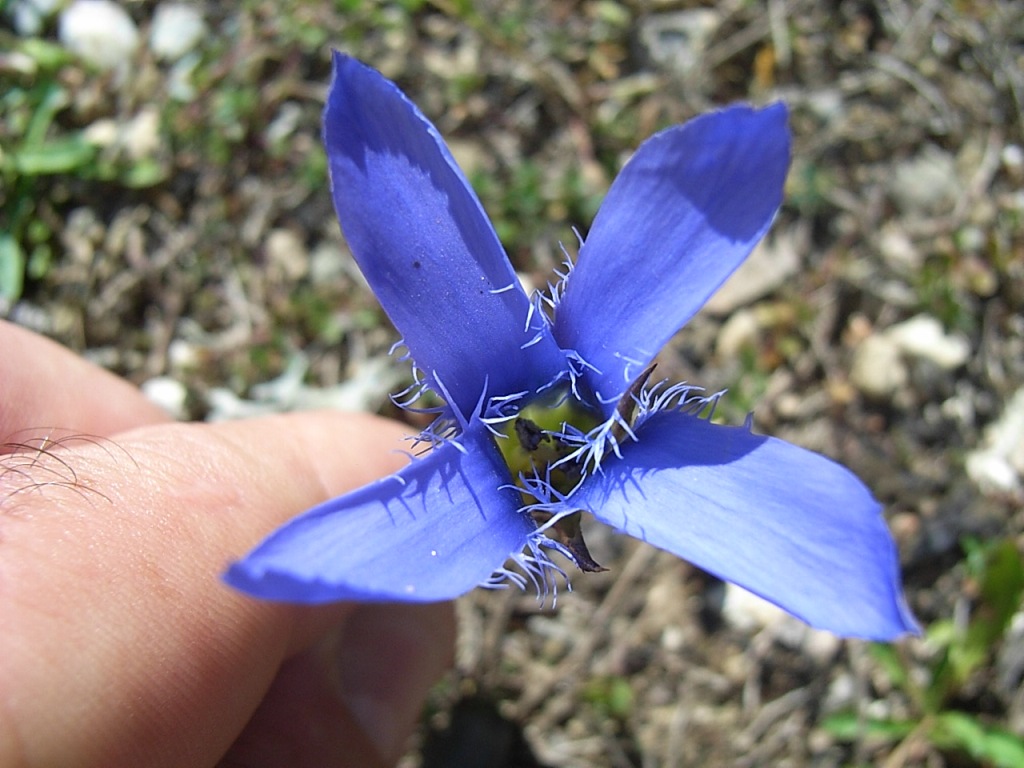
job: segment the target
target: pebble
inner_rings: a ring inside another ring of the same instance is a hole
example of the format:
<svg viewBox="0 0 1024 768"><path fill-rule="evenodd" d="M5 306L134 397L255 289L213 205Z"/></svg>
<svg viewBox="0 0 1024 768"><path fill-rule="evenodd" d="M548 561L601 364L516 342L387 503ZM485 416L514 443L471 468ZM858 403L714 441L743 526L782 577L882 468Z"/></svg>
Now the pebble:
<svg viewBox="0 0 1024 768"><path fill-rule="evenodd" d="M180 382L170 377L164 376L159 376L147 380L141 384L141 390L146 397L176 419L181 420L185 419L188 414L186 406L187 394L186 387Z"/></svg>
<svg viewBox="0 0 1024 768"><path fill-rule="evenodd" d="M831 633L813 628L766 600L732 583L726 583L721 615L729 625L743 632L752 633L767 629L775 640L790 648L803 651L818 661L823 663L829 660L837 650L841 641Z"/></svg>
<svg viewBox="0 0 1024 768"><path fill-rule="evenodd" d="M641 20L639 28L639 38L650 59L657 65L676 74L686 76L696 71L702 66L704 54L711 36L719 26L721 19L719 12L711 9L693 9L673 12L653 14Z"/></svg>
<svg viewBox="0 0 1024 768"><path fill-rule="evenodd" d="M850 372L851 383L861 392L870 398L882 400L887 399L906 386L909 376L898 345L884 334L877 334L868 337L861 342L855 350Z"/></svg>
<svg viewBox="0 0 1024 768"><path fill-rule="evenodd" d="M736 357L741 350L756 343L760 328L756 313L750 309L740 309L732 314L722 326L717 335L715 344L716 354L720 359L730 359Z"/></svg>
<svg viewBox="0 0 1024 768"><path fill-rule="evenodd" d="M109 118L102 118L90 124L83 132L83 137L91 144L98 147L111 147L118 141L120 134L118 123L114 120Z"/></svg>
<svg viewBox="0 0 1024 768"><path fill-rule="evenodd" d="M155 106L149 105L142 108L128 123L125 127L122 139L126 151L129 157L136 160L147 158L155 155L163 143L159 134L160 116L159 110Z"/></svg>
<svg viewBox="0 0 1024 768"><path fill-rule="evenodd" d="M890 222L882 226L879 233L878 246L881 255L887 264L896 268L904 273L913 272L920 269L924 262L922 253L914 244L908 235L898 224Z"/></svg>
<svg viewBox="0 0 1024 768"><path fill-rule="evenodd" d="M1014 144L1007 144L1000 153L1000 160L1002 165L1009 174L1014 180L1019 182L1024 176L1024 150L1020 145Z"/></svg>
<svg viewBox="0 0 1024 768"><path fill-rule="evenodd" d="M163 144L159 132L160 117L158 109L153 106L145 106L129 121L121 123L109 118L102 118L90 124L83 133L85 140L98 147L115 147L122 151L131 159L138 160L154 156Z"/></svg>
<svg viewBox="0 0 1024 768"><path fill-rule="evenodd" d="M874 399L888 399L907 385L910 378L908 362L921 359L932 364L945 375L964 365L970 359L971 349L969 341L960 334L946 333L938 319L927 315L917 315L882 332L869 335L860 342L855 351L850 373L851 383L864 394Z"/></svg>
<svg viewBox="0 0 1024 768"><path fill-rule="evenodd" d="M1006 493L1019 492L1024 488L1022 481L1024 477L1024 387L1020 387L1009 399L1000 417L985 430L982 446L967 455L965 463L966 472L973 482L984 492Z"/></svg>
<svg viewBox="0 0 1024 768"><path fill-rule="evenodd" d="M201 61L201 55L197 52L193 52L186 55L174 63L170 68L167 75L167 92L169 97L177 101L186 103L194 100L197 94L191 78Z"/></svg>
<svg viewBox="0 0 1024 768"><path fill-rule="evenodd" d="M175 369L193 369L200 364L200 354L194 345L181 339L175 339L168 345L168 361L171 367Z"/></svg>
<svg viewBox="0 0 1024 768"><path fill-rule="evenodd" d="M851 673L844 671L836 676L829 685L824 698L823 707L824 711L829 712L841 711L856 705L859 693L857 680Z"/></svg>
<svg viewBox="0 0 1024 768"><path fill-rule="evenodd" d="M944 370L951 371L965 364L970 358L971 350L969 341L963 336L956 334L947 334L938 318L922 314L913 317L890 328L884 333L898 348L904 355L927 360Z"/></svg>
<svg viewBox="0 0 1024 768"><path fill-rule="evenodd" d="M316 245L310 254L309 277L313 283L322 285L342 282L347 276L345 255L336 243L325 240Z"/></svg>
<svg viewBox="0 0 1024 768"><path fill-rule="evenodd" d="M727 623L735 629L743 632L752 633L787 619L787 615L783 610L752 593L734 584L727 582L724 587L725 591L721 611L723 617Z"/></svg>
<svg viewBox="0 0 1024 768"><path fill-rule="evenodd" d="M132 19L120 5L109 0L75 0L60 14L58 35L63 45L89 63L102 69L110 69L126 67L139 42L139 33Z"/></svg>
<svg viewBox="0 0 1024 768"><path fill-rule="evenodd" d="M955 158L949 153L934 145L927 145L915 156L896 165L891 177L890 191L897 205L906 213L934 214L949 211L962 194L963 186L956 169Z"/></svg>
<svg viewBox="0 0 1024 768"><path fill-rule="evenodd" d="M282 272L290 283L294 283L304 277L309 271L310 257L303 241L292 229L278 228L273 230L268 234L264 244L265 253L269 264Z"/></svg>
<svg viewBox="0 0 1024 768"><path fill-rule="evenodd" d="M207 31L201 13L195 6L175 3L161 3L156 9L153 16L149 42L151 50L157 58L171 62L176 61L196 47Z"/></svg>

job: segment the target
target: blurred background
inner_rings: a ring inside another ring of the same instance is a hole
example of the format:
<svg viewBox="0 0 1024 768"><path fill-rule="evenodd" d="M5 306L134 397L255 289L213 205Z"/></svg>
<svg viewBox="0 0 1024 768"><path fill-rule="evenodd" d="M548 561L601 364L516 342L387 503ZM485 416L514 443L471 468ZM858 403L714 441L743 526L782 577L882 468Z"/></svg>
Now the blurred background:
<svg viewBox="0 0 1024 768"><path fill-rule="evenodd" d="M554 608L540 606L531 593L479 591L461 600L457 669L435 690L403 768L450 766L1024 766L1024 511L1024 2L556 0L382 0L197 2L0 0L0 316L45 334L139 384L178 418L219 419L294 408L337 407L378 411L423 426L387 400L408 382L409 370L386 355L397 336L358 274L332 215L319 127L332 47L351 53L394 79L438 126L481 197L518 272L542 288L588 226L615 173L644 137L732 100L788 103L796 142L785 204L767 241L658 358L665 376L728 391L718 417L737 424L753 410L756 428L834 457L860 474L882 501L899 544L910 603L926 628L926 637L889 646L837 641L666 555L594 525L586 534L591 551L611 572L577 576Z"/></svg>

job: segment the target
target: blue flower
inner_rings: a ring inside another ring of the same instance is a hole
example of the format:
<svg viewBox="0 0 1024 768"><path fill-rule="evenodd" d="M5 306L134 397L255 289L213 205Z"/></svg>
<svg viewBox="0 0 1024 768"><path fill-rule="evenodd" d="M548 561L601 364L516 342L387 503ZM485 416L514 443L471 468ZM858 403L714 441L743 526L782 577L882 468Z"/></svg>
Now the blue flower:
<svg viewBox="0 0 1024 768"><path fill-rule="evenodd" d="M791 151L785 106L732 107L660 132L640 147L615 180L572 267L545 298L531 300L525 295L484 211L435 128L390 81L353 59L337 53L323 123L333 196L341 227L360 268L404 340L419 376L416 395L430 389L445 401L435 425L422 436L432 448L397 474L318 506L280 528L225 574L230 585L261 598L304 603L335 601L440 601L504 579L549 590L559 569L548 557L556 550L585 570L597 570L578 529L580 511L751 590L816 627L851 636L886 640L917 629L902 596L896 551L877 502L855 475L825 457L742 427L720 426L709 419L716 399L691 386L649 382L654 355L741 263L767 230L780 204Z"/></svg>

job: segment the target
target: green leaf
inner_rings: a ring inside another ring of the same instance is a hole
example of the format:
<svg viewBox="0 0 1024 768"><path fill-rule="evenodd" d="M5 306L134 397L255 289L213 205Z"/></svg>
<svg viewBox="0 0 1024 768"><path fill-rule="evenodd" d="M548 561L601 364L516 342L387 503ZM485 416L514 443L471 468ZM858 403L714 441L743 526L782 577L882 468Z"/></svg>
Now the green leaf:
<svg viewBox="0 0 1024 768"><path fill-rule="evenodd" d="M600 711L613 718L622 719L628 717L633 708L634 702L632 688L627 680L618 676L594 678L588 682L583 692L583 697L592 704Z"/></svg>
<svg viewBox="0 0 1024 768"><path fill-rule="evenodd" d="M973 609L970 621L964 633L953 637L949 647L949 661L953 667L957 683L962 685L973 672L989 658L994 644L1000 641L1020 603L1024 587L1024 563L1014 541L1008 537L987 542L965 541L968 574L977 582L980 597Z"/></svg>
<svg viewBox="0 0 1024 768"><path fill-rule="evenodd" d="M976 759L989 762L998 768L1018 768L1024 765L1024 740L1005 730L986 726L969 714L956 711L951 711L940 714L930 734L933 743L940 747L962 749Z"/></svg>
<svg viewBox="0 0 1024 768"><path fill-rule="evenodd" d="M23 289L24 273L24 256L18 243L13 236L5 233L0 233L0 296L11 301L17 300L21 295Z"/></svg>
<svg viewBox="0 0 1024 768"><path fill-rule="evenodd" d="M1001 636L1018 608L1024 588L1024 563L1015 543L1011 538L1004 538L992 544L988 552L986 567L981 582L982 596L986 604L990 606L993 612L993 628Z"/></svg>
<svg viewBox="0 0 1024 768"><path fill-rule="evenodd" d="M164 180L167 176L167 171L161 163L152 159L142 159L130 166L122 175L122 183L131 188L145 188L153 186Z"/></svg>
<svg viewBox="0 0 1024 768"><path fill-rule="evenodd" d="M42 70L55 70L74 59L64 46L41 39L31 37L20 41L17 47L23 53L32 58Z"/></svg>
<svg viewBox="0 0 1024 768"><path fill-rule="evenodd" d="M61 174L74 172L90 164L96 156L97 148L84 140L80 135L67 138L58 139L39 145L23 147L12 154L13 166L19 173L30 176Z"/></svg>
<svg viewBox="0 0 1024 768"><path fill-rule="evenodd" d="M911 733L917 725L915 721L877 719L860 717L855 713L850 712L831 715L822 722L822 727L838 739L845 741L853 741L866 738L871 738L889 743L901 740Z"/></svg>
<svg viewBox="0 0 1024 768"><path fill-rule="evenodd" d="M35 103L31 119L25 131L23 145L41 144L46 140L46 135L57 113L68 105L69 99L67 91L56 82L44 82L33 88L31 95Z"/></svg>

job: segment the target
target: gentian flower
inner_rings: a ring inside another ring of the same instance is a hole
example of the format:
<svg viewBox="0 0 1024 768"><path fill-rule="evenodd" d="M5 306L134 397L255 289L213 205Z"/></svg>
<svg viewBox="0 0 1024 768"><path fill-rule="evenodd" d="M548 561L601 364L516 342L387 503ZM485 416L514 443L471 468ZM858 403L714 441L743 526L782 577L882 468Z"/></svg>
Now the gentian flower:
<svg viewBox="0 0 1024 768"><path fill-rule="evenodd" d="M815 626L844 635L886 640L917 629L902 596L896 551L877 503L859 478L829 459L780 440L710 421L716 398L686 384L652 383L650 364L657 352L742 262L765 233L779 208L791 151L786 108L735 106L662 131L641 145L614 182L572 266L546 297L528 299L476 197L436 129L392 82L352 58L337 53L323 122L334 204L351 251L415 362L416 396L429 389L445 402L433 426L421 437L431 448L397 474L320 505L281 527L226 573L228 584L258 597L291 602L448 600L482 584L531 582L545 595L562 571L549 557L556 550L584 570L600 570L587 551L578 524L581 511L740 585Z"/></svg>

